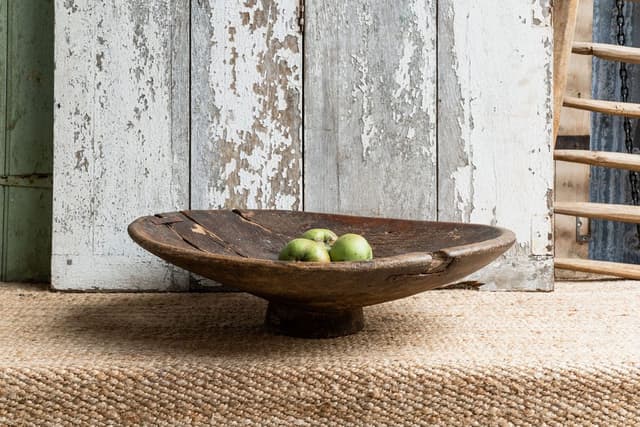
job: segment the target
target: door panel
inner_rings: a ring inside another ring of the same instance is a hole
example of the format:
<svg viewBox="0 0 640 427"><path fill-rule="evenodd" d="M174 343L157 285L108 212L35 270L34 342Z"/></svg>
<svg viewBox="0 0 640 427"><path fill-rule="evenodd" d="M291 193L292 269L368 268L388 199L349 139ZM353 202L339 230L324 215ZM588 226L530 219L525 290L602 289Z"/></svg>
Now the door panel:
<svg viewBox="0 0 640 427"><path fill-rule="evenodd" d="M192 110L191 168L191 204L193 209L232 207L298 209L302 208L302 40L298 20L298 0L227 1L203 0L192 2L192 38L191 99Z"/></svg>
<svg viewBox="0 0 640 427"><path fill-rule="evenodd" d="M52 0L6 0L0 7L0 80L1 130L1 153L0 204L3 220L0 224L2 231L0 238L2 249L0 280L11 281L47 281L50 275L51 231L51 210L52 198L51 183L53 140L53 27L54 13Z"/></svg>
<svg viewBox="0 0 640 427"><path fill-rule="evenodd" d="M370 1L307 0L305 40L305 118L304 122L305 210L424 219L435 219L437 202L436 97L436 2L431 0Z"/></svg>

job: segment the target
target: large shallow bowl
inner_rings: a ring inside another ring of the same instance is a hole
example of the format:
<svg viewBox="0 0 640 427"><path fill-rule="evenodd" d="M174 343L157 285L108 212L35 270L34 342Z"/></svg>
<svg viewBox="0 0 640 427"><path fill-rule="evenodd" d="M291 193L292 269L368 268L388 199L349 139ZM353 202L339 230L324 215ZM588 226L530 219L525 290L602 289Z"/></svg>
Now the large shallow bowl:
<svg viewBox="0 0 640 427"><path fill-rule="evenodd" d="M358 332L364 325L362 307L397 299L450 284L487 265L510 247L515 239L514 233L505 229L482 225L418 221L286 211L260 210L212 210L174 212L139 218L129 226L129 235L145 249L169 262L192 272L269 300L266 323L271 330L287 335L307 337L333 337ZM328 264L277 261L278 254L287 242L311 228L329 228L339 235L349 232L363 235L371 244L375 257L372 261L332 263Z"/></svg>

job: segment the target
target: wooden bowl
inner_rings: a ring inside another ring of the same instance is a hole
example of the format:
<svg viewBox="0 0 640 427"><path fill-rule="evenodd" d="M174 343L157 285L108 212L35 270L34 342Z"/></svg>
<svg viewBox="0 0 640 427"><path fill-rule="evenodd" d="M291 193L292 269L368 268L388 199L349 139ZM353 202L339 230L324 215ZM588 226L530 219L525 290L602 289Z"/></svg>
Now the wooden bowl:
<svg viewBox="0 0 640 427"><path fill-rule="evenodd" d="M505 229L482 225L402 220L287 211L257 210L211 210L174 212L139 218L130 225L128 231L133 240L150 252L169 262L192 272L269 300L266 321L267 326L277 333L302 337L334 337L354 333L364 328L363 307L402 298L449 284L466 276L485 266L507 250L515 241L514 233ZM310 263L278 261L278 254L287 242L311 228L329 228L339 235L349 232L363 235L373 247L374 260L363 262Z"/></svg>

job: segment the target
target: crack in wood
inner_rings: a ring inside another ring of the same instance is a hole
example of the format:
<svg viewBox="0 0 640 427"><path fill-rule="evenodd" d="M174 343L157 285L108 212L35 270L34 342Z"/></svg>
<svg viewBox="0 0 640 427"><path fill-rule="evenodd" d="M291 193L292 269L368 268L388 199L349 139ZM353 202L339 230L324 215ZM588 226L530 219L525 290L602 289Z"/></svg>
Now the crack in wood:
<svg viewBox="0 0 640 427"><path fill-rule="evenodd" d="M249 217L248 213L246 213L238 209L233 209L232 212L237 215L242 220L261 229L270 233L280 235L280 234L273 231L257 222Z"/></svg>
<svg viewBox="0 0 640 427"><path fill-rule="evenodd" d="M401 274L391 275L387 277L386 281L399 281L406 280L412 278L418 278L430 276L439 274L445 272L454 259L445 255L441 252L431 253L432 259L431 263L427 267L429 271L423 273L411 274Z"/></svg>
<svg viewBox="0 0 640 427"><path fill-rule="evenodd" d="M223 248L229 250L233 252L237 255L244 258L248 258L250 257L236 248L236 247L205 227L199 222L185 211L181 211L181 214L201 228L207 235L207 236L212 238L214 243L219 245ZM211 253L212 252L201 249L200 250Z"/></svg>
<svg viewBox="0 0 640 427"><path fill-rule="evenodd" d="M195 245L184 237L179 233L172 227L172 223L167 223L163 224L157 224L161 226L163 225L173 233L177 235L180 239L190 246L197 250L202 251L202 249Z"/></svg>

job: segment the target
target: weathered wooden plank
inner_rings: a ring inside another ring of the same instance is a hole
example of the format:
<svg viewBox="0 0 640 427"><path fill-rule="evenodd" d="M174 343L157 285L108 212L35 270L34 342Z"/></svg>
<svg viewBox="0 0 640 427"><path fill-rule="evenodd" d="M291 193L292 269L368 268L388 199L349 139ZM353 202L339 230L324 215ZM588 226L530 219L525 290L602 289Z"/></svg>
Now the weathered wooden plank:
<svg viewBox="0 0 640 427"><path fill-rule="evenodd" d="M605 101L597 99L590 99L570 97L564 97L563 106L565 107L584 110L612 115L618 115L633 118L640 118L640 104L636 103L609 101Z"/></svg>
<svg viewBox="0 0 640 427"><path fill-rule="evenodd" d="M7 57L8 17L8 1L3 1L0 5L0 108L2 109L0 112L0 147L2 148L0 151L0 171L3 175L6 174L5 163L6 125L7 107L6 92L8 88L7 83Z"/></svg>
<svg viewBox="0 0 640 427"><path fill-rule="evenodd" d="M7 78L7 59L8 13L8 2L5 1L0 4L0 110L0 174L6 175L5 157L6 137L6 122L7 106L6 102ZM5 188L0 188L0 236L3 236L0 242L0 274L5 271L6 261L5 256L6 252L5 225L5 212L8 205L6 199L7 197Z"/></svg>
<svg viewBox="0 0 640 427"><path fill-rule="evenodd" d="M7 195L6 201L9 208L6 219L5 244L5 267L3 273L3 280L14 281L46 282L50 279L51 257L51 189L19 187L4 187Z"/></svg>
<svg viewBox="0 0 640 427"><path fill-rule="evenodd" d="M0 237L2 249L0 280L11 281L47 281L50 275L51 189L25 187L29 181L21 178L26 175L39 174L46 177L52 170L52 128L53 124L52 107L53 77L53 3L49 0L4 1L0 7L2 16L0 51L2 56L0 70L2 85L0 100L2 107L2 119L0 123L2 131L2 176L7 177L0 182L4 189L2 193L2 232Z"/></svg>
<svg viewBox="0 0 640 427"><path fill-rule="evenodd" d="M640 48L599 43L581 42L574 42L572 49L573 54L587 55L591 55L612 61L619 61L627 63L640 63Z"/></svg>
<svg viewBox="0 0 640 427"><path fill-rule="evenodd" d="M494 283L493 288L551 289L553 285L551 208L553 201L553 168L551 152L552 126L552 57L553 35L549 2L479 2L468 0L444 0L438 4L438 102L438 180L439 186L438 219L496 224L509 228L516 233L518 243L501 261L482 271L478 277L482 281Z"/></svg>
<svg viewBox="0 0 640 427"><path fill-rule="evenodd" d="M568 65L568 75L566 87L563 92L565 96L582 97L589 97L591 92L592 58L587 56L571 55ZM561 108L554 116L554 121L560 118L558 136L577 136L590 134L591 121L589 112L575 109ZM593 0L580 0L578 10L574 41L592 42L593 20ZM554 33L558 30L560 23L554 18ZM553 142L558 143L557 136Z"/></svg>
<svg viewBox="0 0 640 427"><path fill-rule="evenodd" d="M579 4L579 0L560 0L554 6L554 68L554 103L553 132L552 136L554 145L557 136L560 124L560 112L563 104L570 68L572 46L574 41Z"/></svg>
<svg viewBox="0 0 640 427"><path fill-rule="evenodd" d="M554 159L569 162L606 167L640 171L640 156L633 154L613 152L596 151L586 150L554 150Z"/></svg>
<svg viewBox="0 0 640 427"><path fill-rule="evenodd" d="M227 1L203 0L192 3L192 141L191 156L192 160L191 205L196 209L231 207L244 207L300 209L302 205L302 39L297 22L299 1L295 0L239 0Z"/></svg>
<svg viewBox="0 0 640 427"><path fill-rule="evenodd" d="M16 175L52 172L52 129L53 125L52 110L53 86L53 2L49 0L9 0L9 17L11 24L8 41L8 60L9 66L7 96L7 121L6 125L9 174Z"/></svg>
<svg viewBox="0 0 640 427"><path fill-rule="evenodd" d="M369 1L307 0L305 23L305 210L422 219L435 219L437 199L436 162L436 2L431 0Z"/></svg>
<svg viewBox="0 0 640 427"><path fill-rule="evenodd" d="M560 122L558 136L555 140L555 155L560 149L569 150L589 150L591 122L591 112L567 108L563 108L554 114L555 119L559 114ZM589 201L589 182L590 168L584 165L555 162L555 201ZM589 243L576 240L576 218L567 216L555 216L554 221L554 258L588 258ZM576 97L590 97L592 82L592 58L587 56L572 55L569 62L569 74L564 95ZM593 0L580 0L579 4L574 41L591 42L593 37ZM592 273L555 269L555 280L578 280L594 277ZM581 218L580 232L583 236L588 233L591 219ZM554 17L554 31L560 25Z"/></svg>
<svg viewBox="0 0 640 427"><path fill-rule="evenodd" d="M555 185L555 201L570 202L589 202L589 166L583 164L556 162ZM578 241L576 234L576 217L561 215L554 215L554 235L555 239L554 250L555 259L560 258L588 258L588 242ZM585 278L589 276L582 272L555 269L555 278L568 280ZM580 233L584 235L588 234L591 219L581 217ZM555 154L561 151L581 151L579 150L556 150ZM558 139L558 143L563 140Z"/></svg>
<svg viewBox="0 0 640 427"><path fill-rule="evenodd" d="M556 268L561 269L591 273L635 280L640 280L640 266L633 264L628 264L598 261L583 259L557 258L555 262Z"/></svg>
<svg viewBox="0 0 640 427"><path fill-rule="evenodd" d="M126 234L126 227L134 218L153 212L183 209L189 204L189 102L189 4L188 0L128 1L56 0L56 91L54 193L54 214L52 281L55 289L163 290L188 288L188 275L163 263L136 247Z"/></svg>
<svg viewBox="0 0 640 427"><path fill-rule="evenodd" d="M556 214L576 216L581 216L591 218L605 219L613 221L636 223L640 223L640 206L609 204L586 202L556 202L554 206L554 210Z"/></svg>
<svg viewBox="0 0 640 427"><path fill-rule="evenodd" d="M640 264L640 243L637 238L635 224L597 220L592 221L592 237L589 250L589 258L624 263ZM591 167L590 198L592 202L618 204L631 204L629 174L626 170L598 167ZM592 149L600 151L625 152L625 136L622 117L602 114L592 114ZM595 57L593 61L593 73L594 77L592 99L620 100L621 82L619 76L619 63ZM594 4L594 27L593 42L598 43L617 44L616 8L607 2L597 1ZM640 4L625 2L625 19L626 46L640 46L640 32L636 28L640 18ZM629 102L640 103L640 64L627 64L629 78ZM638 132L637 120L631 120L632 133L636 146L640 146L640 136Z"/></svg>

